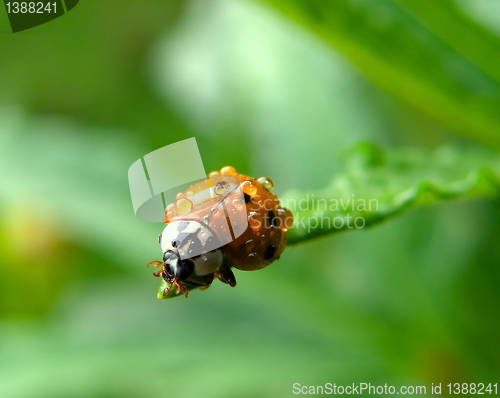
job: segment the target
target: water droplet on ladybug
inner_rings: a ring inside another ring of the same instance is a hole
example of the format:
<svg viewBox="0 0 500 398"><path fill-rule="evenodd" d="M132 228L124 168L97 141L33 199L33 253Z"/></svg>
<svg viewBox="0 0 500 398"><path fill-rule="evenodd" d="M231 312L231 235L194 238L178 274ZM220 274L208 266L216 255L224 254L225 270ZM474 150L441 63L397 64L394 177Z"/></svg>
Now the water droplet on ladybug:
<svg viewBox="0 0 500 398"><path fill-rule="evenodd" d="M189 199L185 198L180 198L175 204L175 209L177 213L178 214L182 216L186 215L192 210L193 206L193 204Z"/></svg>
<svg viewBox="0 0 500 398"><path fill-rule="evenodd" d="M217 183L214 189L214 193L217 195L222 195L226 193L228 185L222 182L223 183Z"/></svg>
<svg viewBox="0 0 500 398"><path fill-rule="evenodd" d="M239 199L234 199L232 203L234 207L234 209L240 210L244 208L245 206L244 202L243 201Z"/></svg>
<svg viewBox="0 0 500 398"><path fill-rule="evenodd" d="M249 213L248 217L248 221L251 227L254 228L259 228L261 224L259 220L258 213L257 213L253 211Z"/></svg>
<svg viewBox="0 0 500 398"><path fill-rule="evenodd" d="M221 169L221 174L224 175L237 175L236 171L233 167L229 166L226 166Z"/></svg>
<svg viewBox="0 0 500 398"><path fill-rule="evenodd" d="M170 212L174 210L174 204L172 203L168 205L167 204L166 211L169 212Z"/></svg>
<svg viewBox="0 0 500 398"><path fill-rule="evenodd" d="M257 186L250 181L244 181L241 185L241 190L242 188L243 192L250 196L252 196L256 194L258 189L257 190Z"/></svg>
<svg viewBox="0 0 500 398"><path fill-rule="evenodd" d="M181 192L176 195L176 200L178 200L186 196L185 195L183 192Z"/></svg>
<svg viewBox="0 0 500 398"><path fill-rule="evenodd" d="M244 261L247 268L248 267L250 269L257 269L261 263L261 259L259 255L256 253L250 253L245 259Z"/></svg>
<svg viewBox="0 0 500 398"><path fill-rule="evenodd" d="M194 195L195 194L191 191L187 191L186 193L186 197L190 197Z"/></svg>
<svg viewBox="0 0 500 398"><path fill-rule="evenodd" d="M271 190L274 188L274 184L272 180L268 177L264 176L260 177L257 180L263 187L269 190Z"/></svg>
<svg viewBox="0 0 500 398"><path fill-rule="evenodd" d="M220 172L218 171L212 171L209 175L209 177L220 175Z"/></svg>
<svg viewBox="0 0 500 398"><path fill-rule="evenodd" d="M213 220L217 220L218 218L221 214L221 209L219 208L213 208L211 216Z"/></svg>

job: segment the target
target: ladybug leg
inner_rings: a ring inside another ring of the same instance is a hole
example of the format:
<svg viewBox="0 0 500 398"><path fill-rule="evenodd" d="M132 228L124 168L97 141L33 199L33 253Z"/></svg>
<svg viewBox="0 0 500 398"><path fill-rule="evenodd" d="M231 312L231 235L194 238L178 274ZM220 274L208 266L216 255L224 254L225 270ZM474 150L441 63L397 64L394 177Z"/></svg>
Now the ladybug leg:
<svg viewBox="0 0 500 398"><path fill-rule="evenodd" d="M164 263L162 261L154 260L147 263L148 268L149 266L154 265L155 267L159 267L164 265Z"/></svg>
<svg viewBox="0 0 500 398"><path fill-rule="evenodd" d="M226 284L228 284L227 280L220 274L221 273L216 272L213 274L222 282Z"/></svg>
<svg viewBox="0 0 500 398"><path fill-rule="evenodd" d="M184 282L191 285L198 286L203 290L207 289L211 284L213 280L214 276L213 274L210 274L203 276L201 281L196 279L190 278L188 278L182 281Z"/></svg>
<svg viewBox="0 0 500 398"><path fill-rule="evenodd" d="M221 282L228 284L232 287L236 287L236 280L234 274L230 268L227 264L223 263L218 272L215 273L215 277L216 275Z"/></svg>
<svg viewBox="0 0 500 398"><path fill-rule="evenodd" d="M202 290L205 290L209 288L210 287L212 283L214 278L214 274L212 273L213 274L206 275L203 277L203 281L207 284L199 288Z"/></svg>
<svg viewBox="0 0 500 398"><path fill-rule="evenodd" d="M165 296L169 294L173 287L173 284L170 284L169 287L163 290L163 296Z"/></svg>
<svg viewBox="0 0 500 398"><path fill-rule="evenodd" d="M180 292L184 293L186 298L188 297L189 291L187 287L178 281L176 280L175 279L174 283L177 287L177 294L182 293ZM172 285L173 287L173 284Z"/></svg>
<svg viewBox="0 0 500 398"><path fill-rule="evenodd" d="M182 285L179 281L176 280L172 283L170 283L168 288L164 289L163 294L163 296L165 296L169 294L175 285L177 289L177 294L181 293L181 292L185 294L186 298L188 297L188 292L189 292L186 286Z"/></svg>
<svg viewBox="0 0 500 398"><path fill-rule="evenodd" d="M168 295L171 291L174 285L177 285L177 292L179 292L179 284L176 279L172 280L165 272L163 268L159 270L152 274L156 276L161 276L166 283L168 284L168 288L163 289L163 296L164 296Z"/></svg>
<svg viewBox="0 0 500 398"><path fill-rule="evenodd" d="M203 277L203 282L206 284L202 286L201 285L200 290L206 290L211 286L213 281L214 281L214 274L208 274Z"/></svg>

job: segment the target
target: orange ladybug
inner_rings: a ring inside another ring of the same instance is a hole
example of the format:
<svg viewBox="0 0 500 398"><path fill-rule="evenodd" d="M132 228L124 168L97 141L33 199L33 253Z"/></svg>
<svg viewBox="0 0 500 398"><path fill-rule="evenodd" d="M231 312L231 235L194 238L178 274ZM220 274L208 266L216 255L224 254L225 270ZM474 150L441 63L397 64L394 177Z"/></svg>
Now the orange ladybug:
<svg viewBox="0 0 500 398"><path fill-rule="evenodd" d="M177 194L175 203L170 204L166 207L165 228L159 236L159 241L163 256L163 261L153 261L147 264L159 267L153 274L164 279L168 286L162 294L167 295L175 285L178 293L188 294L187 284L208 288L215 277L233 287L237 284L232 268L249 271L264 268L279 258L285 248L287 239L286 232L293 225L293 217L291 212L281 206L277 196L273 192L274 185L271 179L267 177L253 178L237 173L233 167L227 166L209 174L208 178L189 187L186 191Z"/></svg>

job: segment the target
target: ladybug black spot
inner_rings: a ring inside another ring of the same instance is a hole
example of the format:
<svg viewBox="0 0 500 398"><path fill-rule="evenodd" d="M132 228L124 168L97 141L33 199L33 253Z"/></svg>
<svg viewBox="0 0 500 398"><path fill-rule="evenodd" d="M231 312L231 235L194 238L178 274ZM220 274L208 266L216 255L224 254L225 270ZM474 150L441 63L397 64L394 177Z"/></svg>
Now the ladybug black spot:
<svg viewBox="0 0 500 398"><path fill-rule="evenodd" d="M271 210L269 210L268 213L269 221L272 226L272 227L276 228L277 227L276 222L276 218L274 212Z"/></svg>
<svg viewBox="0 0 500 398"><path fill-rule="evenodd" d="M244 193L244 199L246 204L251 203L253 203L253 201L251 197L252 196L247 195L249 194Z"/></svg>
<svg viewBox="0 0 500 398"><path fill-rule="evenodd" d="M201 242L197 236L193 236L191 239L188 251L188 255L191 257L201 254L203 251L203 246Z"/></svg>
<svg viewBox="0 0 500 398"><path fill-rule="evenodd" d="M266 260L272 259L275 253L276 249L274 245L271 245L267 247L264 254Z"/></svg>
<svg viewBox="0 0 500 398"><path fill-rule="evenodd" d="M189 232L182 232L177 235L177 238L172 241L172 247L177 248L178 248L182 246L186 243L188 242L185 242L189 240L192 238L193 234Z"/></svg>

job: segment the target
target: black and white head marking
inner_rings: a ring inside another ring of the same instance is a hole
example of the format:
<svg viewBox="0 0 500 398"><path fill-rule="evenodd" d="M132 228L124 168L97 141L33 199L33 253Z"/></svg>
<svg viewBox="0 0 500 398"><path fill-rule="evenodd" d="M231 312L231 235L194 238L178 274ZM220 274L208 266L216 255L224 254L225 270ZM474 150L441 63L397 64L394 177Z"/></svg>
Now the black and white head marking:
<svg viewBox="0 0 500 398"><path fill-rule="evenodd" d="M193 272L199 276L207 275L217 271L222 264L223 259L217 237L207 225L194 220L181 220L169 223L160 235L160 246L164 254L163 258L167 274L180 280L188 278Z"/></svg>

